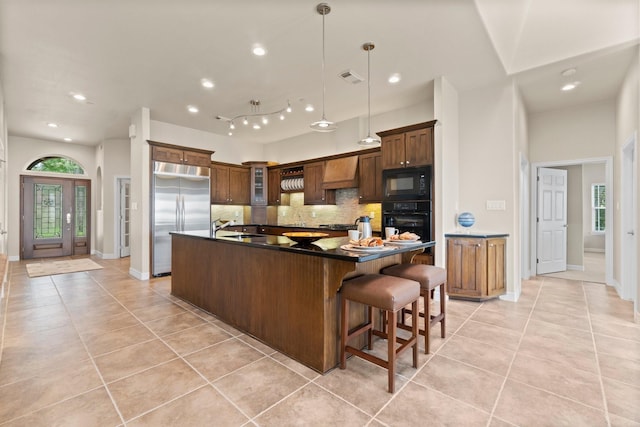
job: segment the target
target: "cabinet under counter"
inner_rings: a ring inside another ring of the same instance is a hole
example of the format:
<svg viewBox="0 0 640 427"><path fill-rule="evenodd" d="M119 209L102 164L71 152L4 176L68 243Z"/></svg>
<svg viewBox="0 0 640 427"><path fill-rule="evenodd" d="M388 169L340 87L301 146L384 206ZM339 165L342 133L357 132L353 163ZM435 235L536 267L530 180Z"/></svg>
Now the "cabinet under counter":
<svg viewBox="0 0 640 427"><path fill-rule="evenodd" d="M172 233L172 267L171 294L218 317L225 322L320 373L324 373L338 365L339 359L339 291L343 280L363 274L377 273L384 267L403 262L409 262L414 255L435 244L434 242L423 243L412 248L399 248L381 253L358 254L341 250L340 246L348 242L348 237L334 237L321 240L317 249L299 248L283 236L267 235L234 239L223 230L216 239L205 233ZM355 326L364 319L365 309L354 309L350 322Z"/></svg>

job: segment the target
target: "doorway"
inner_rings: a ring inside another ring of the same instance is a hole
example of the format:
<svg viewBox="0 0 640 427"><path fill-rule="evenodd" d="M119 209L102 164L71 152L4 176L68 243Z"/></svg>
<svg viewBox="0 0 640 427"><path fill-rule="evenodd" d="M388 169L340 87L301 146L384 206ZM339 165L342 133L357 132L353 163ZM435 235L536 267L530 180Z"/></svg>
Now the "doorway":
<svg viewBox="0 0 640 427"><path fill-rule="evenodd" d="M90 226L91 222L90 207L90 180L82 179L29 176L21 175L20 210L20 230L21 248L20 253L21 259L26 259L90 254Z"/></svg>
<svg viewBox="0 0 640 427"><path fill-rule="evenodd" d="M130 256L130 178L117 178L117 190L119 195L116 208L118 221L118 225L116 228L116 242L118 242L119 254L119 258Z"/></svg>
<svg viewBox="0 0 640 427"><path fill-rule="evenodd" d="M536 254L538 253L538 247L541 243L538 239L537 233L538 227L538 206L539 202L538 183L536 179L540 168L550 168L571 167L598 164L604 165L604 183L606 188L611 189L613 181L612 163L613 159L610 157L602 158L580 159L575 160L538 163L532 165L531 173L532 177L531 184L531 204L530 211L531 215L530 222L531 229L530 236L531 240L530 251L531 256L530 263L533 275L539 274L537 267L538 266ZM613 227L609 226L605 228L604 237L604 251L605 267L604 282L608 284L613 283ZM605 223L611 225L612 223L612 200L610 196L606 199L605 218ZM584 245L579 250L584 251Z"/></svg>

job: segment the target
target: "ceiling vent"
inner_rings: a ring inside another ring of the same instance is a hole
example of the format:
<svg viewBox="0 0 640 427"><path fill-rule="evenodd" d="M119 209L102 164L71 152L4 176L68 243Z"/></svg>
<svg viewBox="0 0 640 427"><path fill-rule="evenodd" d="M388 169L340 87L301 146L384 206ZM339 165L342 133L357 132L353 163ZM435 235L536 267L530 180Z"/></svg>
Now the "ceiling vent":
<svg viewBox="0 0 640 427"><path fill-rule="evenodd" d="M357 84L364 81L363 78L356 74L354 71L350 70L346 70L338 74L339 77L348 83L353 84Z"/></svg>

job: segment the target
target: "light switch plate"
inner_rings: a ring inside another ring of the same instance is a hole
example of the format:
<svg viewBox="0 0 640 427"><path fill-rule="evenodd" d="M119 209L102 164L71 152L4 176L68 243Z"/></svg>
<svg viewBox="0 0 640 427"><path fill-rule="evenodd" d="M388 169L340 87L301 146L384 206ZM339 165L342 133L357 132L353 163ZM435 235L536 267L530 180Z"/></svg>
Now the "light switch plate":
<svg viewBox="0 0 640 427"><path fill-rule="evenodd" d="M506 210L506 201L504 200L487 200L486 203L486 209L489 210Z"/></svg>

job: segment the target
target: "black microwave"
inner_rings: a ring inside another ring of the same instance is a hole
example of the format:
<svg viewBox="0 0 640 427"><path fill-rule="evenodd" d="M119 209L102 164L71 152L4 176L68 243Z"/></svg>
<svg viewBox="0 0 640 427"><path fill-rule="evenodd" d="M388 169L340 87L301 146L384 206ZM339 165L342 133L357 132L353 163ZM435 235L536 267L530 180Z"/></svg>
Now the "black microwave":
<svg viewBox="0 0 640 427"><path fill-rule="evenodd" d="M414 200L431 200L431 186L432 166L422 166L420 167L383 170L383 201Z"/></svg>

